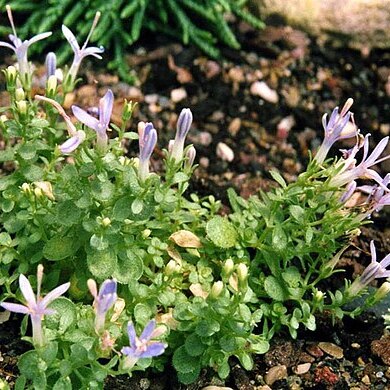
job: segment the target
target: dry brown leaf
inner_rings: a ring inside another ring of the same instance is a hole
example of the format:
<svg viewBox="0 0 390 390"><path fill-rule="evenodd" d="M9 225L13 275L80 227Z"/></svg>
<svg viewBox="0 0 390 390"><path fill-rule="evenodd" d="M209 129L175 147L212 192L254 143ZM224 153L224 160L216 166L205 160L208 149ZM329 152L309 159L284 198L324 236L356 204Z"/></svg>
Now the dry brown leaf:
<svg viewBox="0 0 390 390"><path fill-rule="evenodd" d="M176 244L181 247L188 248L198 248L202 247L202 245L200 239L193 233L189 231L183 230L179 230L171 235L169 238Z"/></svg>

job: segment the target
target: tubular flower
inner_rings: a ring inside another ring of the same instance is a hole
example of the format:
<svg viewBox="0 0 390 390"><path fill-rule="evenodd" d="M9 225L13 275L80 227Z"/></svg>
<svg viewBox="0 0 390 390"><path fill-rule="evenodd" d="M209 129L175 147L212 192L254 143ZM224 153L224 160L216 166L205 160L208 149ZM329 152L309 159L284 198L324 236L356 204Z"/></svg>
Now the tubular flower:
<svg viewBox="0 0 390 390"><path fill-rule="evenodd" d="M65 83L68 91L73 90L79 68L82 60L87 56L91 55L99 59L103 58L99 55L105 51L103 47L87 47L89 40L91 37L101 15L101 13L97 12L88 35L81 49L76 38L69 28L62 24L62 31L64 35L71 47L74 53L74 59L70 68L67 74Z"/></svg>
<svg viewBox="0 0 390 390"><path fill-rule="evenodd" d="M323 115L322 122L324 130L324 140L314 159L320 164L323 163L330 149L334 143L340 140L353 137L358 134L358 130L353 121L348 127L351 117L353 120L353 114L350 112L348 112L353 103L353 99L349 98L344 105L343 109L339 113L339 109L337 106L333 111L328 122L327 121L327 114Z"/></svg>
<svg viewBox="0 0 390 390"><path fill-rule="evenodd" d="M371 241L370 245L371 257L371 262L366 268L363 272L361 276L354 281L347 291L350 296L354 296L358 293L375 279L378 278L385 278L390 277L390 270L385 269L390 265L390 254L389 254L379 262L377 262L376 250L375 248L374 241Z"/></svg>
<svg viewBox="0 0 390 390"><path fill-rule="evenodd" d="M30 90L31 78L30 69L27 56L27 52L29 47L34 43L48 37L53 34L51 32L47 32L41 33L35 36L28 40L22 42L20 38L18 38L13 20L11 9L9 5L7 5L6 8L8 16L13 32L14 33L9 35L9 38L12 44L5 42L0 42L0 46L6 47L14 51L16 55L18 64L21 81L25 89Z"/></svg>
<svg viewBox="0 0 390 390"><path fill-rule="evenodd" d="M121 351L126 356L125 365L126 368L132 368L139 358L146 358L158 356L163 354L167 345L157 341L153 341L152 339L160 336L164 333L165 329L161 327L156 328L156 321L151 319L144 329L140 337L137 337L133 323L129 321L127 329L130 343L130 347L123 347Z"/></svg>
<svg viewBox="0 0 390 390"><path fill-rule="evenodd" d="M369 135L368 133L364 139L363 148L363 158L359 165L351 164L349 160L347 164L347 160L353 159L358 149L356 151L353 155L348 158L344 164L344 168L335 176L331 179L330 184L335 187L341 187L359 178L366 179L371 179L377 182L377 184L387 191L387 188L382 184L383 180L377 172L369 168L371 167L389 158L390 158L390 155L379 159L380 156L388 144L389 138L388 136L382 139L374 149L370 155L368 155L369 149Z"/></svg>
<svg viewBox="0 0 390 390"><path fill-rule="evenodd" d="M32 324L34 346L43 347L45 343L42 327L42 320L45 314L46 315L54 314L54 310L48 308L51 302L52 302L67 291L70 285L69 282L61 285L50 292L43 298L40 296L41 290L41 286L43 275L43 266L39 264L37 271L37 294L35 295L28 279L22 274L19 277L19 287L26 301L26 305L4 302L0 304L4 308L7 310L18 313L26 314L30 315Z"/></svg>
<svg viewBox="0 0 390 390"><path fill-rule="evenodd" d="M149 164L150 158L156 144L157 140L157 132L154 128L152 123L139 122L138 126L139 140L139 147L140 151L139 158L139 176L140 180L144 181L148 177L149 173Z"/></svg>
<svg viewBox="0 0 390 390"><path fill-rule="evenodd" d="M186 108L181 111L177 123L177 128L175 138L173 144L170 145L170 156L177 162L181 161L183 158L184 145L185 139L190 129L192 122L193 118L191 110L188 108Z"/></svg>
<svg viewBox="0 0 390 390"><path fill-rule="evenodd" d="M35 95L35 99L47 102L56 108L59 113L63 118L65 120L68 132L70 138L62 144L59 148L62 153L68 154L74 151L85 139L85 132L81 130L77 130L70 118L66 113L62 106L56 101L40 95Z"/></svg>
<svg viewBox="0 0 390 390"><path fill-rule="evenodd" d="M50 76L54 76L56 73L56 57L55 53L51 52L49 52L46 57L45 64L46 72L46 76L47 80Z"/></svg>
<svg viewBox="0 0 390 390"><path fill-rule="evenodd" d="M103 150L106 148L108 141L107 130L110 123L111 116L113 107L114 96L111 90L108 90L104 96L99 100L98 115L99 119L97 119L93 116L79 107L74 105L72 107L72 111L76 118L81 122L87 126L95 131L97 136L97 144L99 148Z"/></svg>
<svg viewBox="0 0 390 390"><path fill-rule="evenodd" d="M108 279L103 282L98 293L97 290L97 286L95 280L89 279L87 283L90 291L94 298L93 306L96 314L95 321L95 330L99 333L104 330L105 317L108 310L114 305L117 300L117 283L115 279Z"/></svg>

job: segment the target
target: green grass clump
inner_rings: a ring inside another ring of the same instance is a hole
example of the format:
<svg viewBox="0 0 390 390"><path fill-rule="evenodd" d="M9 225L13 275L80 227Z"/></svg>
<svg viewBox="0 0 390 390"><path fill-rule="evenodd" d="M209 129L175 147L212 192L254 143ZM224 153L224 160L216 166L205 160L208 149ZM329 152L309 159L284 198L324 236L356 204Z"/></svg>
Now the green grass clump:
<svg viewBox="0 0 390 390"><path fill-rule="evenodd" d="M241 46L225 18L229 14L234 14L239 20L243 20L257 28L263 28L263 23L244 8L248 0L91 0L81 0L77 2L70 0L37 0L33 1L21 0L0 0L0 6L3 10L8 2L18 19L27 18L21 27L19 23L18 30L22 39L40 32L52 30L57 32L50 39L37 46L39 51L43 53L47 46L60 42L64 43L57 52L60 61L69 58L71 50L59 32L62 23L71 29L75 34L80 43L87 35L96 11L100 11L102 16L92 39L114 53L114 59L109 65L118 71L121 77L125 79L129 79L129 69L124 59L125 50L139 39L144 30L150 30L157 35L162 34L176 38L180 38L184 44L194 44L210 57L215 58L219 57L220 53L218 46L223 45L237 49ZM0 33L9 33L9 28L0 26Z"/></svg>

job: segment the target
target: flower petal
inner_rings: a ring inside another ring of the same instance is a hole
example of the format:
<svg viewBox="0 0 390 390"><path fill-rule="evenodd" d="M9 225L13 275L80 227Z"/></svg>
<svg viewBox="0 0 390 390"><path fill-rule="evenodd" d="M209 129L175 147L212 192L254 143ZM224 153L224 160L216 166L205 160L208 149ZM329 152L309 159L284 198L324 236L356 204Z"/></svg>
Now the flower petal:
<svg viewBox="0 0 390 390"><path fill-rule="evenodd" d="M136 353L134 348L130 347L124 347L121 349L121 353L127 356L129 356L136 357Z"/></svg>
<svg viewBox="0 0 390 390"><path fill-rule="evenodd" d="M99 120L101 124L103 124L106 130L109 125L113 108L114 98L113 92L109 89L106 93L103 98L100 99L99 104Z"/></svg>
<svg viewBox="0 0 390 390"><path fill-rule="evenodd" d="M42 308L46 308L49 304L60 296L64 294L69 288L71 283L67 282L57 287L46 295L39 304Z"/></svg>
<svg viewBox="0 0 390 390"><path fill-rule="evenodd" d="M364 164L368 167L369 167L376 164L376 161L378 158L382 153L386 147L388 143L389 139L388 135L387 137L383 138L374 149L371 154L364 162Z"/></svg>
<svg viewBox="0 0 390 390"><path fill-rule="evenodd" d="M77 119L88 127L96 131L98 130L99 122L98 120L79 107L75 105L72 105L72 111L74 115Z"/></svg>
<svg viewBox="0 0 390 390"><path fill-rule="evenodd" d="M0 306L9 311L18 313L27 314L30 312L28 307L23 305L19 304L4 302L0 304Z"/></svg>
<svg viewBox="0 0 390 390"><path fill-rule="evenodd" d="M25 42L28 44L26 45L29 46L34 43L38 41L42 40L52 35L52 32L46 32L38 34Z"/></svg>
<svg viewBox="0 0 390 390"><path fill-rule="evenodd" d="M166 346L166 344L158 342L154 342L156 343L152 343L147 346L147 350L144 352L139 354L139 358L145 358L158 356L164 353Z"/></svg>
<svg viewBox="0 0 390 390"><path fill-rule="evenodd" d="M31 307L36 305L36 298L30 283L28 279L22 274L19 277L19 286L22 293L26 301L28 306L31 308Z"/></svg>
<svg viewBox="0 0 390 390"><path fill-rule="evenodd" d="M129 322L127 327L128 337L129 335L130 347L131 347L135 348L136 344L136 335L134 326L132 322Z"/></svg>
<svg viewBox="0 0 390 390"><path fill-rule="evenodd" d="M85 134L82 130L78 131L76 135L70 138L61 145L59 146L61 153L66 154L72 153L84 140L85 138Z"/></svg>
<svg viewBox="0 0 390 390"><path fill-rule="evenodd" d="M72 49L76 54L80 49L80 47L78 43L76 38L69 28L64 25L62 25L62 31L65 37L72 48Z"/></svg>
<svg viewBox="0 0 390 390"><path fill-rule="evenodd" d="M14 51L16 51L16 48L12 45L6 42L4 42L0 41L0 46L2 47L6 47L12 49Z"/></svg>
<svg viewBox="0 0 390 390"><path fill-rule="evenodd" d="M140 341L149 340L156 326L156 322L153 318L153 320L150 320L148 324L145 327L140 337Z"/></svg>

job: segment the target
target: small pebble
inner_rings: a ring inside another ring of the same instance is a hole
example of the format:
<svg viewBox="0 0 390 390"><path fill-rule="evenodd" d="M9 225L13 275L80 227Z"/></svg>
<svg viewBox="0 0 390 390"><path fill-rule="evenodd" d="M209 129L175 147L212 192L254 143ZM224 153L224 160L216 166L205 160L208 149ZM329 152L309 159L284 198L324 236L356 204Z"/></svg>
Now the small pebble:
<svg viewBox="0 0 390 390"><path fill-rule="evenodd" d="M293 370L295 374L300 375L307 373L310 369L311 367L311 363L302 363L304 364L300 364L295 367L294 368Z"/></svg>
<svg viewBox="0 0 390 390"><path fill-rule="evenodd" d="M185 89L183 88L172 89L170 96L171 96L171 100L175 103L177 103L183 100L187 97L187 93Z"/></svg>
<svg viewBox="0 0 390 390"><path fill-rule="evenodd" d="M368 375L364 375L362 379L361 378L361 382L367 385L370 385L371 383L370 379Z"/></svg>
<svg viewBox="0 0 390 390"><path fill-rule="evenodd" d="M263 99L269 102L274 104L278 103L279 99L277 92L269 87L265 82L261 81L257 81L252 84L250 88L250 92L252 95L259 96Z"/></svg>
<svg viewBox="0 0 390 390"><path fill-rule="evenodd" d="M144 99L145 103L150 104L155 104L157 103L159 98L158 94L147 94L149 95L145 95Z"/></svg>
<svg viewBox="0 0 390 390"><path fill-rule="evenodd" d="M318 358L323 356L323 352L321 350L317 345L313 344L308 346L307 345L306 351L311 355Z"/></svg>
<svg viewBox="0 0 390 390"><path fill-rule="evenodd" d="M211 385L209 386L205 386L207 387L202 388L202 390L234 390L230 387L223 387Z"/></svg>
<svg viewBox="0 0 390 390"><path fill-rule="evenodd" d="M338 359L339 359L343 358L344 354L343 353L343 349L332 343L326 342L320 342L318 345L320 349L329 355Z"/></svg>
<svg viewBox="0 0 390 390"><path fill-rule="evenodd" d="M236 136L239 131L241 127L241 119L237 117L232 120L229 125L228 128L229 133L233 136Z"/></svg>
<svg viewBox="0 0 390 390"><path fill-rule="evenodd" d="M361 345L358 343L353 343L352 342L351 347L357 349L361 348Z"/></svg>
<svg viewBox="0 0 390 390"><path fill-rule="evenodd" d="M222 142L220 142L217 144L216 151L216 155L223 160L226 161L230 162L234 160L234 153L232 149L229 146Z"/></svg>
<svg viewBox="0 0 390 390"><path fill-rule="evenodd" d="M287 377L287 367L284 365L279 365L277 366L271 367L268 371L265 376L265 380L266 384L270 386L275 382L279 380L283 379Z"/></svg>

